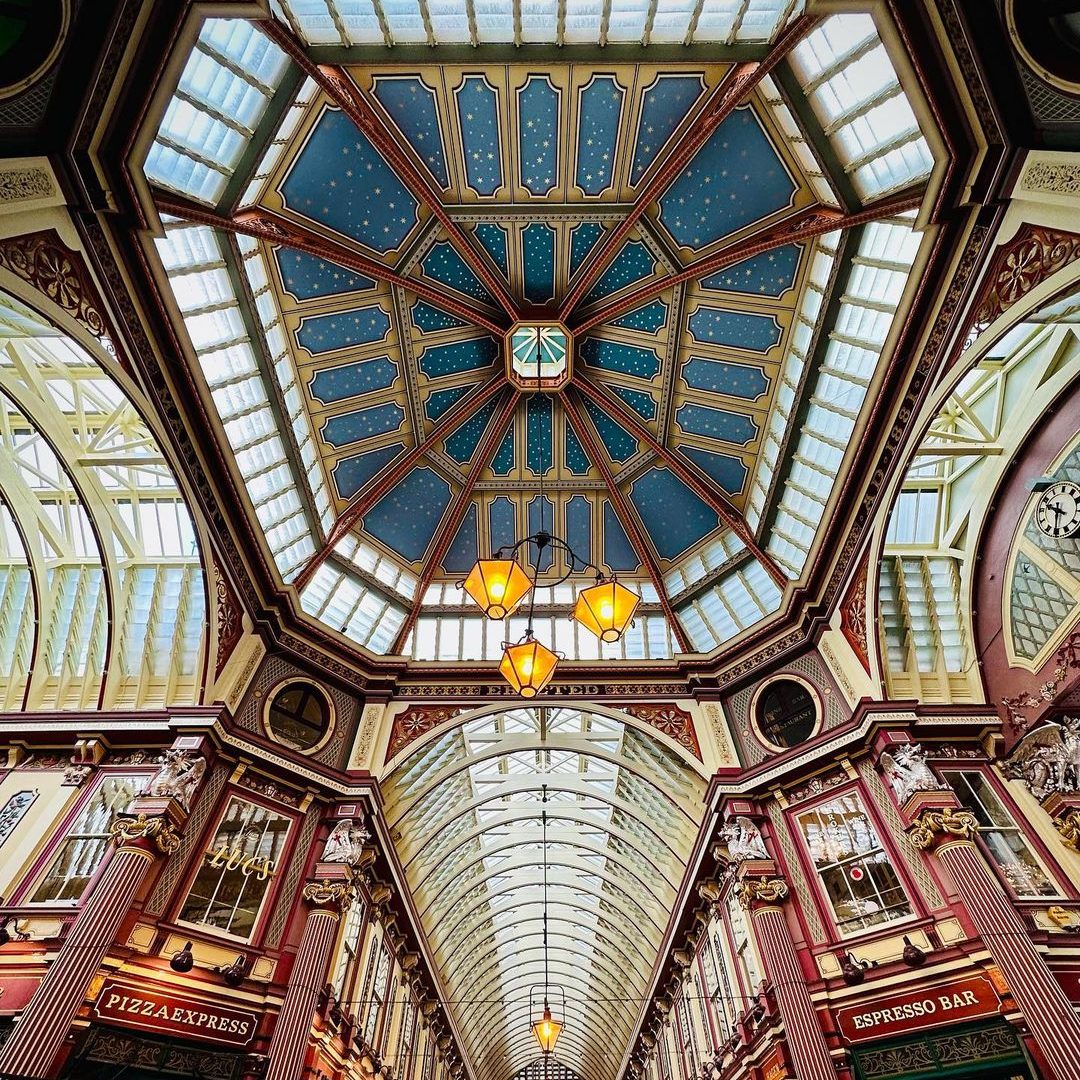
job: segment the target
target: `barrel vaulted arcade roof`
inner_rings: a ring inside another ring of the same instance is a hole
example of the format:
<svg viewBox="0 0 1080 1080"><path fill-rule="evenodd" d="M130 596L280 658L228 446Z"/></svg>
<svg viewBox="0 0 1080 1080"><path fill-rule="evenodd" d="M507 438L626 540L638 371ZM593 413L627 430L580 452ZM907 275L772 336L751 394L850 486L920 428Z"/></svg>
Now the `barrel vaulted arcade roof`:
<svg viewBox="0 0 1080 1080"><path fill-rule="evenodd" d="M303 610L367 651L430 660L495 659L510 630L469 614L454 586L478 555L536 529L543 515L587 559L638 583L646 601L632 633L615 647L578 639L562 613L570 583L541 611L558 646L572 657L653 658L713 650L781 608L786 585L806 574L850 445L874 394L923 239L911 226L934 166L935 134L919 121L897 58L868 14L809 19L794 0L499 4L398 0L361 4L279 2L269 21L210 20L202 24L142 164L165 229L156 246L174 314L278 575L299 589ZM535 399L505 361L503 334L520 320L565 327L566 384Z"/></svg>

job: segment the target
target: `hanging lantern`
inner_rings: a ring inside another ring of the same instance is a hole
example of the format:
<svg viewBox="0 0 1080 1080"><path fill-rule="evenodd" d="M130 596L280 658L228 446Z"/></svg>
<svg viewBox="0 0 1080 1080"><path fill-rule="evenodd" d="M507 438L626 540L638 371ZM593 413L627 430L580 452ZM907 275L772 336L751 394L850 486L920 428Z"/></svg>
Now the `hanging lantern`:
<svg viewBox="0 0 1080 1080"><path fill-rule="evenodd" d="M553 1051L564 1024L552 1018L550 1009L545 1001L542 1017L532 1025L532 1030L544 1054L548 1054Z"/></svg>
<svg viewBox="0 0 1080 1080"><path fill-rule="evenodd" d="M632 621L640 600L639 596L622 585L613 577L581 590L578 596L573 615L575 619L604 642L618 642Z"/></svg>
<svg viewBox="0 0 1080 1080"><path fill-rule="evenodd" d="M533 587L533 583L522 567L514 559L481 559L474 564L462 586L468 594L490 619L501 620L513 612Z"/></svg>
<svg viewBox="0 0 1080 1080"><path fill-rule="evenodd" d="M558 655L537 641L530 635L517 644L505 644L499 671L510 685L524 698L533 698L545 687L552 677L559 659Z"/></svg>

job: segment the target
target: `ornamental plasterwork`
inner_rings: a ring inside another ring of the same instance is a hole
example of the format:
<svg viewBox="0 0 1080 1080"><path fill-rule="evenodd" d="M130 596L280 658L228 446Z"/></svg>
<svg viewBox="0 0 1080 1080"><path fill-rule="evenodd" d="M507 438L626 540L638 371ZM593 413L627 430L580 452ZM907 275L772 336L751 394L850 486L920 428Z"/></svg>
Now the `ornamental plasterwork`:
<svg viewBox="0 0 1080 1080"><path fill-rule="evenodd" d="M356 895L356 886L351 882L332 881L307 881L302 890L302 897L314 906L337 906L343 912L349 908Z"/></svg>
<svg viewBox="0 0 1080 1080"><path fill-rule="evenodd" d="M58 199L59 193L48 170L39 166L0 168L0 203L16 203Z"/></svg>
<svg viewBox="0 0 1080 1080"><path fill-rule="evenodd" d="M1021 739L1005 766L1007 776L1022 780L1036 798L1041 800L1054 793L1074 794L1080 792L1080 718L1064 718L1060 724L1052 723L1039 727Z"/></svg>
<svg viewBox="0 0 1080 1080"><path fill-rule="evenodd" d="M1080 197L1080 165L1068 162L1054 162L1037 159L1029 162L1022 175L1017 189L1024 191L1044 192L1053 194Z"/></svg>
<svg viewBox="0 0 1080 1080"><path fill-rule="evenodd" d="M22 790L12 795L0 811L0 845L10 835L36 798L38 793L34 790Z"/></svg>
<svg viewBox="0 0 1080 1080"><path fill-rule="evenodd" d="M922 792L946 790L947 786L936 777L926 762L926 753L918 743L901 744L892 752L886 751L881 754L881 763L882 771L899 804L903 805L915 793Z"/></svg>
<svg viewBox="0 0 1080 1080"><path fill-rule="evenodd" d="M763 876L758 879L751 879L741 882L737 888L737 897L742 907L750 909L755 902L770 903L776 903L785 900L789 894L788 884L781 878L768 878Z"/></svg>
<svg viewBox="0 0 1080 1080"><path fill-rule="evenodd" d="M938 836L950 836L970 840L977 834L977 821L974 815L968 811L946 807L942 809L927 809L922 812L908 830L909 839L914 846L922 850L930 849Z"/></svg>
<svg viewBox="0 0 1080 1080"><path fill-rule="evenodd" d="M1053 824L1061 836L1064 843L1073 849L1080 850L1080 809L1071 809L1053 819Z"/></svg>
<svg viewBox="0 0 1080 1080"><path fill-rule="evenodd" d="M119 817L111 824L109 834L111 841L119 847L131 844L139 840L150 840L161 854L168 856L174 853L181 844L181 836L172 823L161 817L148 817L144 814L139 814L135 817Z"/></svg>

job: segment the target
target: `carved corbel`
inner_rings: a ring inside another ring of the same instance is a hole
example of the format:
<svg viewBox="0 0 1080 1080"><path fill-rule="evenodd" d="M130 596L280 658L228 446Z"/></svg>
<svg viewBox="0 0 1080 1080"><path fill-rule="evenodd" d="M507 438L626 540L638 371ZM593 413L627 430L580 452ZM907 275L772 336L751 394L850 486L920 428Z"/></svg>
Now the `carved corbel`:
<svg viewBox="0 0 1080 1080"><path fill-rule="evenodd" d="M948 836L971 841L977 832L977 820L971 812L946 806L940 809L929 807L921 811L908 828L908 835L911 843L921 850L927 850L934 846L935 842Z"/></svg>

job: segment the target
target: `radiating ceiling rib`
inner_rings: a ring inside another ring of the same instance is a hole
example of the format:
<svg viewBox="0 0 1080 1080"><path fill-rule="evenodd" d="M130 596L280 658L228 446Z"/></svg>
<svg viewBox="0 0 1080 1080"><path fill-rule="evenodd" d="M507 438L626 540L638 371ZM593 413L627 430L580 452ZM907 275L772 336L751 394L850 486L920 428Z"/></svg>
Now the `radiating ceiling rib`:
<svg viewBox="0 0 1080 1080"><path fill-rule="evenodd" d="M817 17L803 16L785 29L763 60L734 64L713 91L706 106L671 149L658 157L658 165L651 179L638 191L632 208L613 230L605 235L589 260L586 270L563 300L560 309L560 318L566 323L591 288L599 279L648 208L658 201L709 138L765 77L817 23Z"/></svg>
<svg viewBox="0 0 1080 1080"><path fill-rule="evenodd" d="M751 233L716 252L692 263L676 273L652 280L630 293L589 313L587 317L571 328L576 337L601 324L610 322L647 302L677 284L707 276L752 257L793 243L797 244L829 232L851 228L873 221L887 219L918 208L923 202L925 187L921 184L875 202L858 211L848 214L830 207L812 205L795 212L783 220Z"/></svg>

